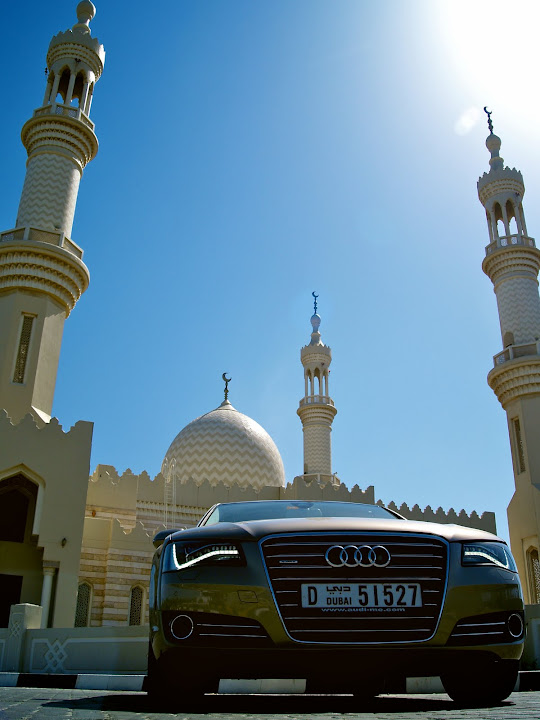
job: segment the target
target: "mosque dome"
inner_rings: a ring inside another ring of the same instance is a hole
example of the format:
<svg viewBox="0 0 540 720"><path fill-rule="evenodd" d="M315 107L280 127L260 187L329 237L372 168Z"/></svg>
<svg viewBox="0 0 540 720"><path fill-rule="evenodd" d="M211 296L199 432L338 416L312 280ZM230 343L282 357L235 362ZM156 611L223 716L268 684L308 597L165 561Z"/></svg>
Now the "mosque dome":
<svg viewBox="0 0 540 720"><path fill-rule="evenodd" d="M212 486L220 482L228 486L254 487L257 491L266 486L285 486L285 474L282 460L276 445L268 433L255 420L237 411L227 399L216 409L192 421L178 434L171 444L165 456L162 466L162 472L166 477L172 474L182 483L192 480L198 485L207 480Z"/></svg>

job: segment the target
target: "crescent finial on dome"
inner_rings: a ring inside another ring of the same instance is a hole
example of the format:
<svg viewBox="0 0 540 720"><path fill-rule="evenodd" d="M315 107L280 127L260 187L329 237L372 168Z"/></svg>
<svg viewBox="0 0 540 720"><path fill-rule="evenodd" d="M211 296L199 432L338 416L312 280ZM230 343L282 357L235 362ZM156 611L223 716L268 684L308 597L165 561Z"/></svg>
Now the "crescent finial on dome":
<svg viewBox="0 0 540 720"><path fill-rule="evenodd" d="M225 383L224 396L224 401L227 402L228 400L228 396L229 392L228 388L228 384L232 379L233 378L228 378L226 377L227 373L225 371L222 375L222 378Z"/></svg>

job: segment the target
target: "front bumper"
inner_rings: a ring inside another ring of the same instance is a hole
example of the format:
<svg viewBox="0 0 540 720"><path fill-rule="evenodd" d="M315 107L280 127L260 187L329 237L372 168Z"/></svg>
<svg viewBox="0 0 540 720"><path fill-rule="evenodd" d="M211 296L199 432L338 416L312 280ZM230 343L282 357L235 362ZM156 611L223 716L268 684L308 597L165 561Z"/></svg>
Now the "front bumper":
<svg viewBox="0 0 540 720"><path fill-rule="evenodd" d="M381 637L370 643L356 643L347 638L341 643L300 642L291 637L280 612L256 547L246 546L247 566L235 568L202 568L190 572L162 574L159 588L160 610L150 610L151 642L155 658L173 666L200 662L206 673L215 677L241 678L314 678L322 681L324 674L353 676L361 668L377 675L406 677L439 675L457 667L461 668L505 660L519 660L523 649L523 638L494 632L493 627L477 632L484 615L494 622L524 612L518 575L493 567L462 568L458 549L450 547L447 584L440 616L430 639L413 642L382 642ZM175 638L170 629L171 620L182 614L190 615L201 628L184 639ZM454 631L460 623L473 626L469 641L462 630L457 644ZM215 630L220 623L241 628Z"/></svg>

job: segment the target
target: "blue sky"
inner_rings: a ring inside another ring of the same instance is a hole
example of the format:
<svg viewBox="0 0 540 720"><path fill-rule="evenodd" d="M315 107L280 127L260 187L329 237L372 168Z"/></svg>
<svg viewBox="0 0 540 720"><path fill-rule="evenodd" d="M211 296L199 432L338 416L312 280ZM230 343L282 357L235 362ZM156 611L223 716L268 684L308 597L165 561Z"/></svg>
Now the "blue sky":
<svg viewBox="0 0 540 720"><path fill-rule="evenodd" d="M107 50L104 74L97 85L91 114L101 147L81 183L72 239L83 247L92 282L66 324L53 412L67 428L80 418L95 422L92 462L156 474L172 438L192 419L218 406L222 399L222 371L229 372L232 404L265 426L280 448L289 481L302 470L302 432L296 409L304 388L299 350L309 339L313 289L319 294L322 339L334 350L330 389L338 409L333 436L333 468L347 485L375 485L376 497L414 505L496 512L500 534L507 535L505 510L514 487L505 415L485 379L501 343L495 297L480 267L488 239L484 212L476 196L476 180L488 167L484 105L490 105L506 163L522 170L526 185L525 214L532 237L540 226L540 184L534 30L539 14L534 3L445 0L374 1L350 0L185 0L148 2L99 2L91 28ZM43 98L45 57L50 37L75 23L75 2L56 0L47 6L32 0L3 8L5 35L0 49L4 103L0 123L3 151L0 226L13 227L26 165L19 129Z"/></svg>

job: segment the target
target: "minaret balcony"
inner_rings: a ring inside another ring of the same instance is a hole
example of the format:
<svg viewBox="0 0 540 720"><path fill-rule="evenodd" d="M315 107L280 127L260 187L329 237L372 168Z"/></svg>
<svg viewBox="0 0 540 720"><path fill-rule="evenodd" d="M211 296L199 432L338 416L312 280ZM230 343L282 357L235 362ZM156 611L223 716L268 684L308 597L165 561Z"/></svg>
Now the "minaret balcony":
<svg viewBox="0 0 540 720"><path fill-rule="evenodd" d="M515 246L519 246L536 247L534 239L524 235L512 234L513 235L503 236L498 238L485 247L486 255L489 255L497 250L508 247Z"/></svg>
<svg viewBox="0 0 540 720"><path fill-rule="evenodd" d="M316 404L320 404L329 405L334 407L334 402L329 396L321 395L310 395L312 396L307 396L301 399L299 403L300 407L307 405Z"/></svg>
<svg viewBox="0 0 540 720"><path fill-rule="evenodd" d="M75 106L52 103L52 104L41 107L35 110L32 117L46 116L54 115L68 117L78 120L87 126L90 130L94 131L95 124L90 119L80 108Z"/></svg>
<svg viewBox="0 0 540 720"><path fill-rule="evenodd" d="M525 357L536 356L540 356L540 341L535 341L537 342L515 345L511 345L507 347L501 352L494 356L494 367L497 367L506 362Z"/></svg>
<svg viewBox="0 0 540 720"><path fill-rule="evenodd" d="M83 249L70 239L65 236L65 234L59 231L54 232L32 227L20 227L0 233L0 243L11 242L41 242L50 244L62 248L78 258L82 260L83 254Z"/></svg>

